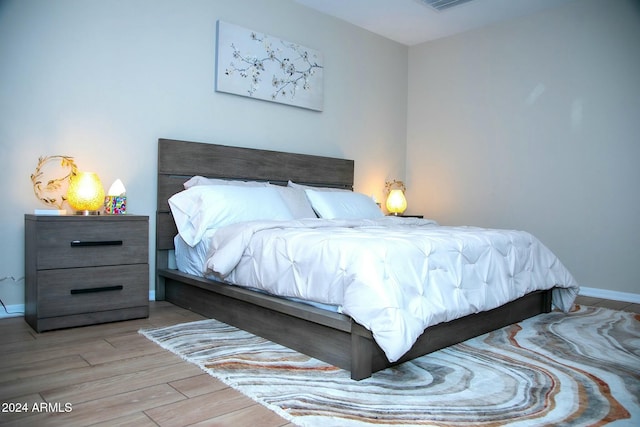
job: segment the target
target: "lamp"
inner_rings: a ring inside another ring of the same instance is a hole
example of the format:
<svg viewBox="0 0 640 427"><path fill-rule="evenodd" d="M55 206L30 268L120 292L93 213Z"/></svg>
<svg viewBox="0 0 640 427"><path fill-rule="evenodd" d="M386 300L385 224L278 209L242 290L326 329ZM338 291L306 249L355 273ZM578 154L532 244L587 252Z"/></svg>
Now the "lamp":
<svg viewBox="0 0 640 427"><path fill-rule="evenodd" d="M406 190L404 183L400 181L395 180L390 182L386 182L385 185L388 194L386 202L386 207L389 213L397 216L402 214L406 210L407 206L407 202L404 193Z"/></svg>
<svg viewBox="0 0 640 427"><path fill-rule="evenodd" d="M105 213L108 215L117 215L126 214L126 190L121 180L117 179L110 187L106 196L104 204L105 208Z"/></svg>
<svg viewBox="0 0 640 427"><path fill-rule="evenodd" d="M77 215L100 215L99 209L103 206L104 200L104 190L99 178L94 172L79 172L71 177L67 193L67 202L74 210Z"/></svg>

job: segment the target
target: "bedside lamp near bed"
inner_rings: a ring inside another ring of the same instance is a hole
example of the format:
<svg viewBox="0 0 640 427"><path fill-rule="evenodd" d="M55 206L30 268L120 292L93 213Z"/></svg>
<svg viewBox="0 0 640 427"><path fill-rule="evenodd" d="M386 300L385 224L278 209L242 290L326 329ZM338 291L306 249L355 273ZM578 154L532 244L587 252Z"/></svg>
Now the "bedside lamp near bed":
<svg viewBox="0 0 640 427"><path fill-rule="evenodd" d="M406 210L407 206L407 202L404 193L406 191L406 187L402 181L392 180L394 181L387 181L385 184L385 188L388 194L386 202L386 207L389 213L397 216L402 214Z"/></svg>
<svg viewBox="0 0 640 427"><path fill-rule="evenodd" d="M74 210L76 215L99 215L104 202L104 190L101 182L97 174L90 172L77 172L77 174L71 177L67 193L67 201Z"/></svg>

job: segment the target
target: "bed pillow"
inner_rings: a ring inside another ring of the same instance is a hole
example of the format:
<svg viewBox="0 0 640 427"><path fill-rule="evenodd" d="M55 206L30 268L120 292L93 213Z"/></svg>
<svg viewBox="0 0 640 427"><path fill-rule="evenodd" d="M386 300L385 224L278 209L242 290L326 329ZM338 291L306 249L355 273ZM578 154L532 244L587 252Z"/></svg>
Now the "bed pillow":
<svg viewBox="0 0 640 427"><path fill-rule="evenodd" d="M230 180L221 179L215 178L208 178L201 176L196 175L191 178L183 184L185 189L188 189L195 186L206 185L230 185L245 186L260 187L264 187L270 185L266 182L252 181Z"/></svg>
<svg viewBox="0 0 640 427"><path fill-rule="evenodd" d="M312 207L306 195L304 190L292 187L276 185L272 185L279 193L295 219L312 218L318 218Z"/></svg>
<svg viewBox="0 0 640 427"><path fill-rule="evenodd" d="M331 219L371 219L385 216L380 209L371 198L361 193L346 191L320 191L307 189L305 192L314 210L320 218Z"/></svg>
<svg viewBox="0 0 640 427"><path fill-rule="evenodd" d="M240 222L256 220L293 220L293 216L278 191L270 187L237 186L229 185L204 185L189 188L174 195L168 200L179 234L188 245L193 246L200 242L204 233L210 229L218 228Z"/></svg>

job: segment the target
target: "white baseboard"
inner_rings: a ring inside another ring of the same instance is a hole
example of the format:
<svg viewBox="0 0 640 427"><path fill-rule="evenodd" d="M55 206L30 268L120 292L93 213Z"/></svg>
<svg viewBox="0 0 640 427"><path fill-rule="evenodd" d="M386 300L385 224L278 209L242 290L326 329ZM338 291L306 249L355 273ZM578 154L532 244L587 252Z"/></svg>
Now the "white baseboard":
<svg viewBox="0 0 640 427"><path fill-rule="evenodd" d="M20 317L24 316L24 312L25 308L24 304L16 304L12 305L6 305L7 311L5 311L0 305L0 319L16 317ZM155 301L155 290L149 290L149 301Z"/></svg>
<svg viewBox="0 0 640 427"><path fill-rule="evenodd" d="M580 290L579 295L588 297L592 297L632 303L640 304L640 294L616 291L604 289L585 287L581 287Z"/></svg>
<svg viewBox="0 0 640 427"><path fill-rule="evenodd" d="M583 296L600 298L626 302L640 304L640 294L629 293L596 288L585 287L581 287L579 294ZM0 319L7 318L24 316L24 311L25 307L24 304L16 304L12 305L8 305L6 309L10 313L5 312L0 306ZM149 290L149 301L155 301L155 290Z"/></svg>

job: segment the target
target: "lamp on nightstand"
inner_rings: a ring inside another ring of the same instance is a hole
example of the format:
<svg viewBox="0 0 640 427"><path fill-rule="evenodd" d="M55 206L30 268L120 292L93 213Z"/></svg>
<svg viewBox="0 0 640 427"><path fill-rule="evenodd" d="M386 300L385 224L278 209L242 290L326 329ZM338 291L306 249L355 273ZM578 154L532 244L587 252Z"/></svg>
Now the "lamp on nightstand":
<svg viewBox="0 0 640 427"><path fill-rule="evenodd" d="M407 206L407 202L404 193L406 191L406 187L402 181L393 180L393 181L385 183L385 187L388 193L386 203L386 207L389 213L397 216L402 214L406 210Z"/></svg>
<svg viewBox="0 0 640 427"><path fill-rule="evenodd" d="M104 190L101 182L97 174L90 172L79 172L71 177L67 193L67 202L74 210L76 215L99 215L105 199Z"/></svg>

